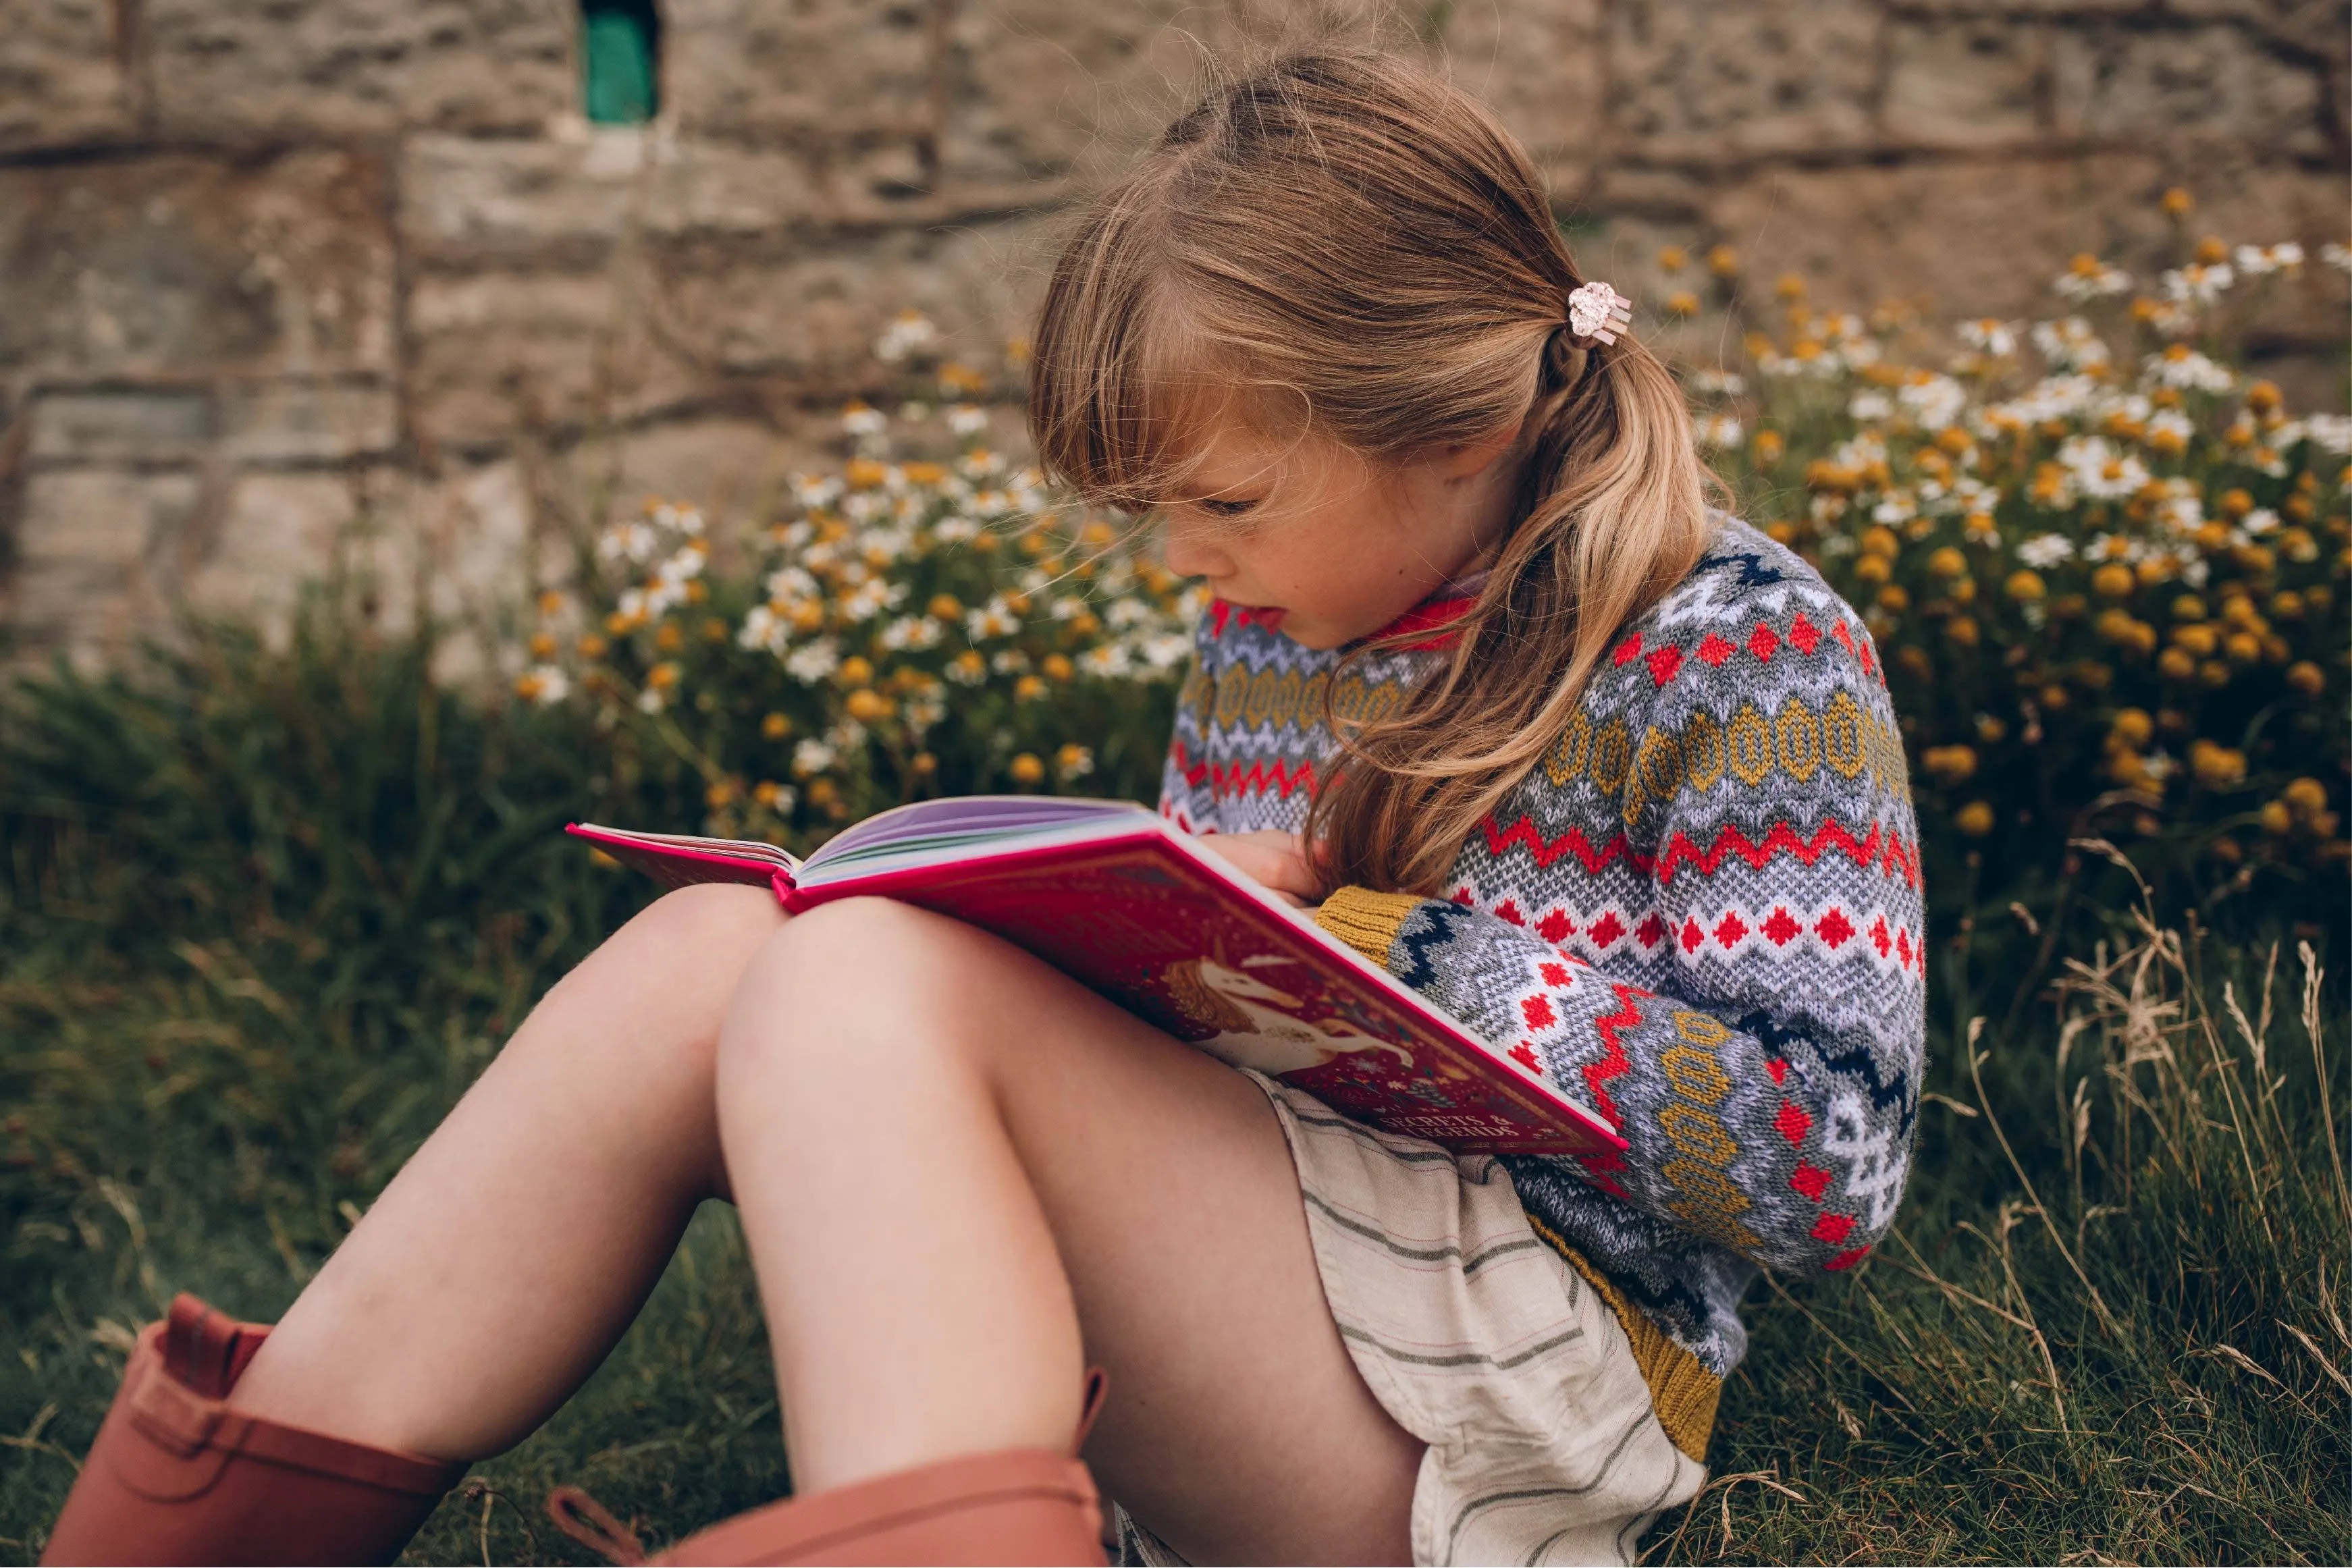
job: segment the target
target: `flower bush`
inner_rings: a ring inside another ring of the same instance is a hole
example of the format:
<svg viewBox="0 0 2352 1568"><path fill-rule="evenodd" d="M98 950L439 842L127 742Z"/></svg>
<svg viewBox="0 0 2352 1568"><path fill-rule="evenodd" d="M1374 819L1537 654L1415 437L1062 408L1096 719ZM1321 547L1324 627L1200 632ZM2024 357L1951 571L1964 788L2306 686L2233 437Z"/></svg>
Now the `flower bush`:
<svg viewBox="0 0 2352 1568"><path fill-rule="evenodd" d="M1152 789L1201 596L1138 549L1135 532L1043 490L1038 476L980 444L988 416L978 405L907 402L895 416L858 402L841 416L846 458L836 474L795 476L753 549L725 567L698 510L656 498L597 535L576 592L543 594L518 695L537 704L586 703L618 747L660 747L691 761L706 781L707 831L803 844L885 806L936 793L1066 789L1133 795ZM877 347L886 361L929 340L904 319ZM944 391L969 390L974 377L942 366ZM896 455L924 444L949 449L930 461Z"/></svg>
<svg viewBox="0 0 2352 1568"><path fill-rule="evenodd" d="M2297 246L2235 246L2208 237L2144 292L2124 270L2086 254L2053 282L2061 308L2045 320L1966 320L1938 333L1891 306L1864 318L1813 308L1800 280L1781 279L1782 329L1748 335L1746 374L1693 377L1698 434L1757 522L1802 552L1864 616L1880 650L1907 740L1927 846L1974 879L1997 883L2062 858L2064 838L2095 833L2131 846L2143 867L2186 879L2177 891L2209 904L2270 874L2274 896L2301 882L2313 902L2341 904L2346 870L2347 576L2352 576L2352 418L2291 413L2278 386L2236 369L2230 345L2255 295L2306 265ZM2351 258L2331 245L2322 261L2340 272Z"/></svg>
<svg viewBox="0 0 2352 1568"><path fill-rule="evenodd" d="M2254 293L2307 265L2298 248L2200 241L2147 292L2118 267L2084 255L2053 286L2061 308L2044 320L1930 323L1892 306L1864 317L1817 309L1793 277L1776 287L1780 330L1748 332L1739 367L1686 371L1697 434L1749 516L1818 565L1874 632L1908 740L1927 847L1951 885L2003 886L2062 857L2067 838L2105 834L2208 904L2271 873L2327 899L2347 860L2347 574L2352 572L2352 418L2292 414L2279 388L2235 368L2231 330ZM536 703L589 703L617 747L660 747L688 759L707 781L708 830L806 842L875 809L933 792L1063 789L1150 795L1200 595L1169 574L1126 521L1088 512L980 442L989 417L977 404L914 400L891 413L858 402L843 412L838 471L794 477L751 549L724 561L693 507L656 500L598 536L574 593L548 595L519 693ZM949 399L981 393L988 379L929 359L936 334L908 316L876 345L890 374L932 378ZM1661 262L1705 279L1663 302L1668 317L1746 308L1737 256L1720 248L1697 266L1672 251Z"/></svg>

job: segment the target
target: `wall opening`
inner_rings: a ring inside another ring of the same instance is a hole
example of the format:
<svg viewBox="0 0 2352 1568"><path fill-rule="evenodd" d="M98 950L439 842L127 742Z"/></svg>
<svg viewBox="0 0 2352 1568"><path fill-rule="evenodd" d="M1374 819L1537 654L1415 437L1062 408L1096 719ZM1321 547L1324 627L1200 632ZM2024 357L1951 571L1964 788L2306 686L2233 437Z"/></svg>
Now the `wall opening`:
<svg viewBox="0 0 2352 1568"><path fill-rule="evenodd" d="M591 123L631 126L651 120L660 110L660 18L654 0L582 0L581 60L584 113Z"/></svg>

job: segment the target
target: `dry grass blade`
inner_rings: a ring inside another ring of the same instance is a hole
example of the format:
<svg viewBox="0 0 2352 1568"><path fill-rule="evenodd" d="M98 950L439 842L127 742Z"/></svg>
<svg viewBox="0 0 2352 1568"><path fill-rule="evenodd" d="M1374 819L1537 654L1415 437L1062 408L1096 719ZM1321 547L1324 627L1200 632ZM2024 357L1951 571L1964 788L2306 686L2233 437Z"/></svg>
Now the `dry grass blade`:
<svg viewBox="0 0 2352 1568"><path fill-rule="evenodd" d="M2339 1208L2347 1227L2352 1227L2352 1186L2347 1186L2339 1138L2331 1103L2328 1071L2326 1065L2320 1007L2323 970L2309 942L2298 942L2297 952L2305 975L2300 1013L2313 1055L2323 1129L2334 1172Z"/></svg>
<svg viewBox="0 0 2352 1568"><path fill-rule="evenodd" d="M2042 1221L2053 1243L2082 1285L2103 1327L2111 1334L2120 1338L2120 1330L2101 1295L2052 1220L2031 1179L1991 1110L1981 1075L1981 1057L1976 1047L1986 1020L1980 1016L1970 1020L1966 1049L1970 1074L1984 1117L2026 1195L2030 1207ZM2053 1387L2055 1395L2055 1374L2053 1370Z"/></svg>
<svg viewBox="0 0 2352 1568"><path fill-rule="evenodd" d="M2220 1343L2195 1353L2223 1361L2254 1375L2284 1390L2288 1386L2280 1379L2242 1351L2225 1343Z"/></svg>
<svg viewBox="0 0 2352 1568"><path fill-rule="evenodd" d="M2291 1336L2298 1342L2317 1363L2326 1375L2348 1395L2352 1395L2352 1382L2326 1356L2315 1340L2303 1330L2281 1321L2279 1325Z"/></svg>

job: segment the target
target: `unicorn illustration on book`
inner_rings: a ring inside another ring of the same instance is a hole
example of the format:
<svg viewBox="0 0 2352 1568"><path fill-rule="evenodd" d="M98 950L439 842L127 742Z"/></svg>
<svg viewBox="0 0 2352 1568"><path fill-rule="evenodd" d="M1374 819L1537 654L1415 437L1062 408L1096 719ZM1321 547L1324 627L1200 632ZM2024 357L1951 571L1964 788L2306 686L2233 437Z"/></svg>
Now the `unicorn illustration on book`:
<svg viewBox="0 0 2352 1568"><path fill-rule="evenodd" d="M1171 966L1162 977L1171 1004L1193 1027L1213 1032L1190 1042L1229 1063L1276 1076L1317 1068L1340 1056L1370 1050L1388 1053L1408 1073L1414 1064L1410 1052L1337 1018L1306 1019L1297 1016L1306 1002L1266 981L1262 971L1296 963L1297 959L1264 955L1241 959L1237 967L1215 958L1185 959Z"/></svg>

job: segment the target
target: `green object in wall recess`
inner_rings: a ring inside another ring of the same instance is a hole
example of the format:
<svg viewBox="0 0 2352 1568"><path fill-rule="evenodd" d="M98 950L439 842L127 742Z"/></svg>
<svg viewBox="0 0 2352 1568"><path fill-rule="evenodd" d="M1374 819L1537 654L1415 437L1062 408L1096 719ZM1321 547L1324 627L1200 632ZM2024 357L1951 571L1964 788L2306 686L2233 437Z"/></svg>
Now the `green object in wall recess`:
<svg viewBox="0 0 2352 1568"><path fill-rule="evenodd" d="M598 124L638 124L652 119L659 108L660 18L652 0L583 0L581 54L585 115Z"/></svg>

